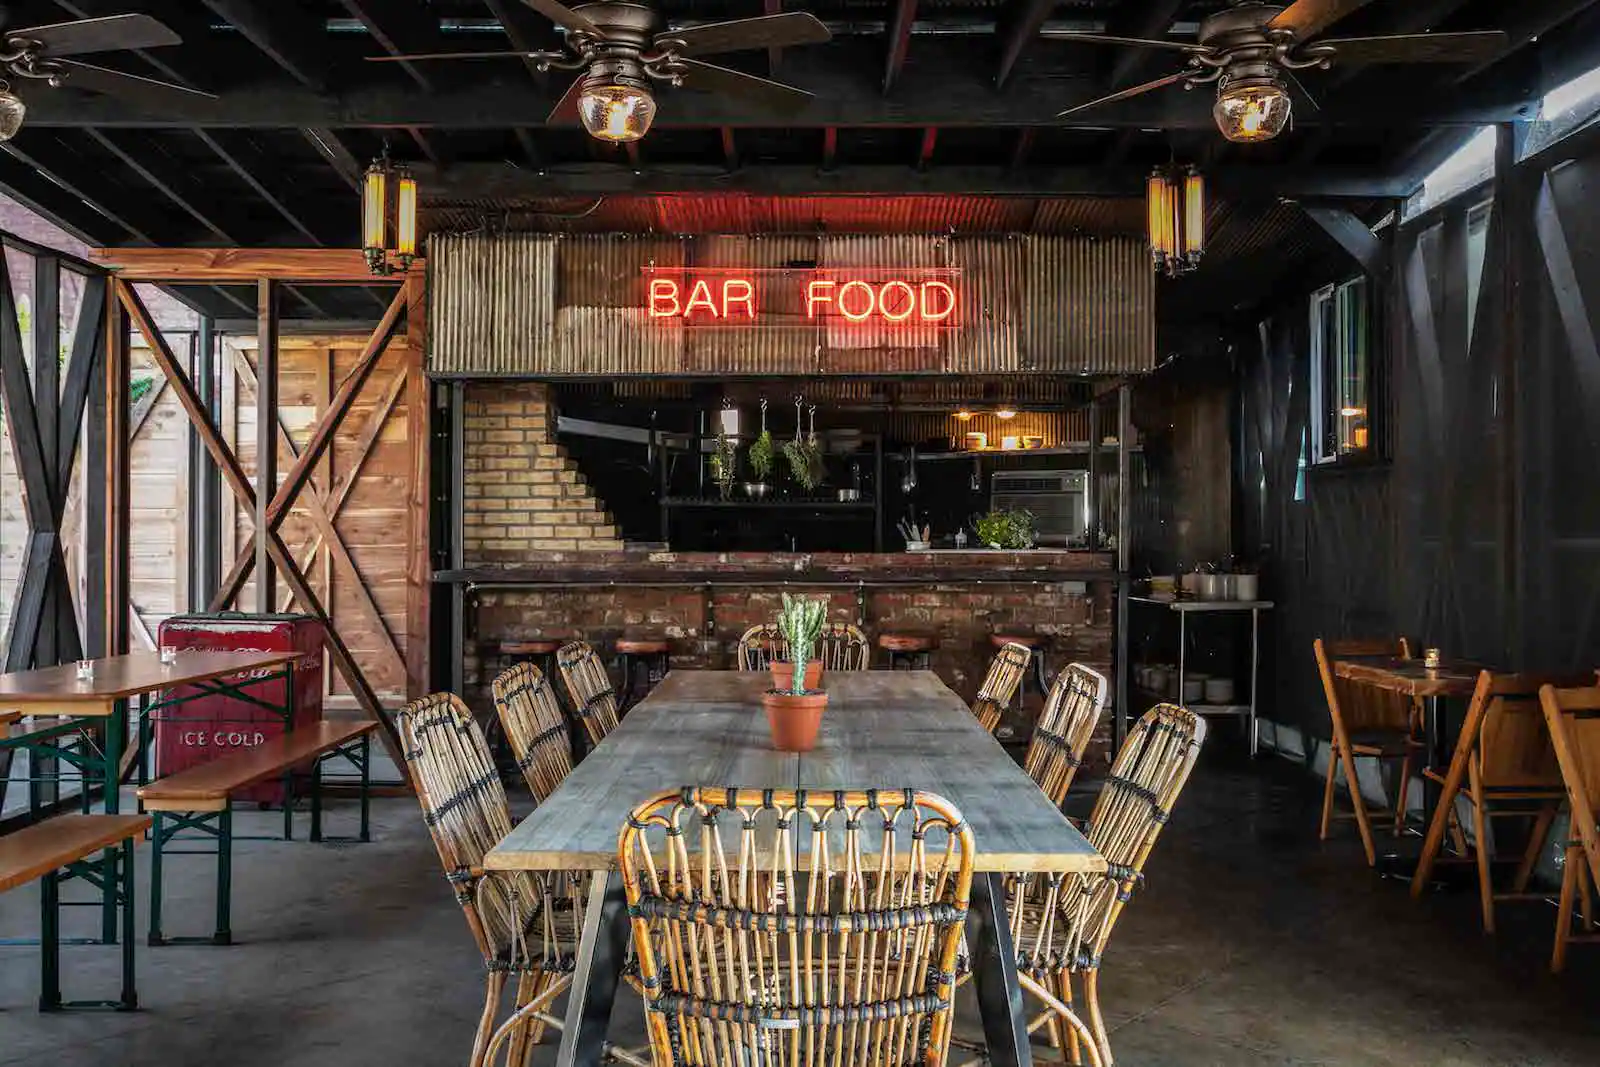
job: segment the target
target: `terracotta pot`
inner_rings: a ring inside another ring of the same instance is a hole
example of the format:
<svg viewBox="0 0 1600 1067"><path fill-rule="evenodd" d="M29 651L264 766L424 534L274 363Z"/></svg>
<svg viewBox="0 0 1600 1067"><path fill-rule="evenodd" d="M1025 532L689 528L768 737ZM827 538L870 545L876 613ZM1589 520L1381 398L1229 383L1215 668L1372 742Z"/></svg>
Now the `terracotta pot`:
<svg viewBox="0 0 1600 1067"><path fill-rule="evenodd" d="M810 751L815 745L823 713L829 698L826 692L817 690L798 695L785 691L769 690L763 696L763 703L767 716L774 747L782 751L801 752Z"/></svg>
<svg viewBox="0 0 1600 1067"><path fill-rule="evenodd" d="M792 689L794 668L792 662L775 659L768 663L774 689L786 691ZM804 687L809 690L818 689L821 683L823 667L821 660L807 660L804 676Z"/></svg>

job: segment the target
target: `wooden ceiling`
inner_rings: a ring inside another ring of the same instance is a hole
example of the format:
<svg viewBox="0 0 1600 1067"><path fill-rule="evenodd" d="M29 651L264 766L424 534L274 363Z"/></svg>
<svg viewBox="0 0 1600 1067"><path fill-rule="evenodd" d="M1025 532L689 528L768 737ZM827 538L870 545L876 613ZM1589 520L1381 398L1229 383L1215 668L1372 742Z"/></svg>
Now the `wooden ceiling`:
<svg viewBox="0 0 1600 1067"><path fill-rule="evenodd" d="M1473 126L1530 117L1544 89L1600 62L1600 1L1584 0L1376 0L1337 25L1339 35L1499 27L1509 35L1503 56L1473 70L1446 66L1372 67L1301 74L1321 108L1299 101L1293 130L1263 146L1228 145L1213 128L1209 93L1172 89L1056 121L1061 109L1176 68L1169 55L1050 39L1060 31L1184 36L1222 0L831 0L804 5L834 31L828 44L717 59L809 89L817 98L798 118L775 120L738 98L681 91L663 93L654 130L633 150L600 145L575 128L543 124L571 75L540 75L517 59L404 64L365 62L365 57L399 52L555 47L560 37L547 20L516 0L29 0L7 4L12 27L135 11L157 16L184 37L182 46L106 56L103 63L217 93L158 113L116 97L25 87L27 124L0 156L0 188L93 244L340 246L356 242L355 184L361 167L384 148L417 166L430 219L491 226L526 217L532 229L573 229L565 219L591 203L661 193L824 197L855 194L1029 199L1138 197L1149 166L1174 158L1203 164L1219 201L1268 205L1283 198L1371 204L1405 194ZM669 24L682 25L800 8L783 0L659 0Z"/></svg>

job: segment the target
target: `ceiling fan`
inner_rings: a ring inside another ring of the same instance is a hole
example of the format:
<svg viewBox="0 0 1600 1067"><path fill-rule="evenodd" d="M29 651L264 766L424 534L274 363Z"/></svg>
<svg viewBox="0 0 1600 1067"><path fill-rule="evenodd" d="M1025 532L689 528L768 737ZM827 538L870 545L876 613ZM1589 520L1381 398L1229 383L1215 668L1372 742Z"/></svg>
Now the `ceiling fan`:
<svg viewBox="0 0 1600 1067"><path fill-rule="evenodd" d="M1094 100L1059 113L1061 117L1177 84L1187 89L1215 83L1218 91L1213 113L1223 137L1236 142L1263 141L1277 136L1289 122L1292 106L1286 83L1296 69L1329 69L1335 64L1406 63L1472 63L1492 60L1507 43L1502 31L1413 34L1312 40L1336 22L1372 0L1296 0L1287 6L1249 1L1208 16L1200 23L1197 43L1072 33L1051 34L1052 40L1067 40L1181 52L1188 56L1184 70Z"/></svg>
<svg viewBox="0 0 1600 1067"><path fill-rule="evenodd" d="M0 32L0 141L11 139L21 127L26 111L24 103L11 89L7 79L37 80L52 88L67 87L146 100L158 105L175 97L214 96L185 86L118 71L63 57L115 51L136 50L180 44L182 38L157 20L144 14L123 14Z"/></svg>
<svg viewBox="0 0 1600 1067"><path fill-rule="evenodd" d="M533 60L541 71L551 69L585 71L550 112L549 123L579 121L594 138L614 142L636 141L647 132L657 111L651 84L656 80L673 86L740 95L777 111L798 111L813 95L807 91L724 67L701 62L696 57L720 53L825 43L832 35L811 13L791 12L667 30L656 10L642 4L609 0L570 8L555 0L522 0L527 5L550 18L565 31L564 51L462 52L370 57L374 62L509 57Z"/></svg>

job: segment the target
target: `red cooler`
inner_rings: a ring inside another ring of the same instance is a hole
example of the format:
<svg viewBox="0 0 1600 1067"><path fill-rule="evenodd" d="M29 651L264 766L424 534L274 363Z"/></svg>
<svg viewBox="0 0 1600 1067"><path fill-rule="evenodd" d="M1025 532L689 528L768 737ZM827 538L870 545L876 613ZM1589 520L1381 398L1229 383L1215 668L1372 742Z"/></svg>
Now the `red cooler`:
<svg viewBox="0 0 1600 1067"><path fill-rule="evenodd" d="M314 617L295 614L264 615L226 612L172 616L159 625L159 647L179 650L296 651L306 654L295 666L295 727L322 720L323 677L322 672L323 624ZM170 695L193 698L157 711L154 727L154 777L165 776L243 748L256 746L283 733L284 721L266 709L229 695L200 695L198 686L180 686ZM272 804L283 803L283 782L276 779L236 793L239 798ZM285 703L284 678L256 681L244 691L257 698L280 706ZM283 668L270 668L267 675Z"/></svg>

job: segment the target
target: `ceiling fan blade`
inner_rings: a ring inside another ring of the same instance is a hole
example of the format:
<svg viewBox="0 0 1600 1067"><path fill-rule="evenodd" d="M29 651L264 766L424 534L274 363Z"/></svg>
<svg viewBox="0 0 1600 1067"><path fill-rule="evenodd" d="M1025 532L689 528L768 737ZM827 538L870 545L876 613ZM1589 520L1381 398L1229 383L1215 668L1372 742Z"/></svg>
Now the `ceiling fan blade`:
<svg viewBox="0 0 1600 1067"><path fill-rule="evenodd" d="M603 37L602 32L597 25L584 15L565 6L557 0L521 0L525 5L542 14L566 30L595 37Z"/></svg>
<svg viewBox="0 0 1600 1067"><path fill-rule="evenodd" d="M35 27L4 32L3 37L8 41L21 38L38 43L48 57L55 57L118 50L133 50L181 44L181 38L173 31L152 17L142 14L124 14Z"/></svg>
<svg viewBox="0 0 1600 1067"><path fill-rule="evenodd" d="M1055 41L1068 41L1181 51L1188 53L1202 53L1209 50L1205 47L1196 43L1167 40L1148 39L1072 32L1046 32L1041 35L1044 39Z"/></svg>
<svg viewBox="0 0 1600 1067"><path fill-rule="evenodd" d="M584 79L580 77L575 79L571 85L545 119L547 125L575 125L579 123L578 101L581 95L581 87Z"/></svg>
<svg viewBox="0 0 1600 1067"><path fill-rule="evenodd" d="M698 91L720 92L754 101L759 105L782 113L793 113L803 109L813 98L813 94L805 90L728 68L686 59L683 88Z"/></svg>
<svg viewBox="0 0 1600 1067"><path fill-rule="evenodd" d="M1439 33L1321 40L1316 44L1336 47L1335 62L1341 64L1419 63L1476 63L1489 61L1499 56L1508 43L1508 37L1502 30L1473 32Z"/></svg>
<svg viewBox="0 0 1600 1067"><path fill-rule="evenodd" d="M688 57L746 50L787 47L826 42L831 39L831 33L814 15L804 12L788 12L779 14L695 26L657 34L657 42L669 40L682 42L677 54Z"/></svg>
<svg viewBox="0 0 1600 1067"><path fill-rule="evenodd" d="M1181 72L1135 86L1073 107L1059 113L1057 117L1062 118L1087 109L1137 96L1181 82L1189 76L1189 72Z"/></svg>
<svg viewBox="0 0 1600 1067"><path fill-rule="evenodd" d="M196 97L216 99L215 94L180 85L70 60L60 60L59 65L62 69L64 86L92 92L127 96L157 104L191 100Z"/></svg>
<svg viewBox="0 0 1600 1067"><path fill-rule="evenodd" d="M1372 0L1297 0L1267 23L1267 29L1291 31L1298 41L1304 41L1368 4Z"/></svg>
<svg viewBox="0 0 1600 1067"><path fill-rule="evenodd" d="M468 59L508 58L525 59L538 59L543 56L560 57L565 54L554 52L548 53L532 51L501 51L425 53L412 54L372 56L364 57L368 62L399 62Z"/></svg>

